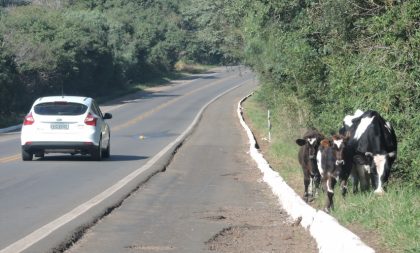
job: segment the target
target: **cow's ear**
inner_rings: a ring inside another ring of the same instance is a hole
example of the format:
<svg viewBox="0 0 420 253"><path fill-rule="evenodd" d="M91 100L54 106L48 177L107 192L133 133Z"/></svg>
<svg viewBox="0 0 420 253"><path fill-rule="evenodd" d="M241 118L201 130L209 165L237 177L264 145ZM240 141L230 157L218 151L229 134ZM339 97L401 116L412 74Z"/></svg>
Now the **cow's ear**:
<svg viewBox="0 0 420 253"><path fill-rule="evenodd" d="M330 146L330 141L327 139L323 139L320 144L323 148L326 148Z"/></svg>
<svg viewBox="0 0 420 253"><path fill-rule="evenodd" d="M306 140L302 139L296 139L296 141L297 145L302 146L304 146L306 144Z"/></svg>

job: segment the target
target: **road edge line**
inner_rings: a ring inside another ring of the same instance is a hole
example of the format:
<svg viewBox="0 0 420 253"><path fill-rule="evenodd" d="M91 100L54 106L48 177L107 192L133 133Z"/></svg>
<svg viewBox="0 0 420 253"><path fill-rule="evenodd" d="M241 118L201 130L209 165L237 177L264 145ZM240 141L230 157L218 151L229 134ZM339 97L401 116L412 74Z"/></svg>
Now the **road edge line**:
<svg viewBox="0 0 420 253"><path fill-rule="evenodd" d="M284 180L279 173L274 171L256 147L256 142L255 137L243 118L242 103L255 93L253 92L242 99L238 102L237 112L240 123L245 130L249 140L249 153L256 163L258 167L263 174L263 181L267 183L272 190L273 194L277 196L280 204L291 217L296 220L301 218L301 226L308 230L316 242L320 253L334 253L338 252L345 253L351 253L355 252L362 253L376 253L373 249L365 244L359 237L349 230L341 225L335 218L326 213L321 210L317 210L305 203Z"/></svg>
<svg viewBox="0 0 420 253"><path fill-rule="evenodd" d="M154 156L145 164L117 182L113 185L97 195L54 220L39 228L20 239L0 250L0 253L14 253L21 252L25 250L44 239L55 231L84 214L94 207L103 202L125 186L134 181L141 174L145 172L158 163L161 158L170 153L175 151L193 131L193 130L199 122L205 109L211 104L223 96L251 80L246 80L219 94L203 106L199 111L192 122L184 132L177 138L162 149L159 153ZM166 168L172 157L168 157L166 163L163 163L162 169ZM127 198L125 198L120 201L122 202ZM72 233L77 233L77 231L73 231ZM160 169L154 169L158 171Z"/></svg>

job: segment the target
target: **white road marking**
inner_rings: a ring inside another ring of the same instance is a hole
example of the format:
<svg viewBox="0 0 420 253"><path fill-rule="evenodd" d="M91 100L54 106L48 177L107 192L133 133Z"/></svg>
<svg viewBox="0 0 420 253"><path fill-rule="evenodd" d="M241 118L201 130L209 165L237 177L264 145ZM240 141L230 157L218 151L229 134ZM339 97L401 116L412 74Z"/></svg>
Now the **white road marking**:
<svg viewBox="0 0 420 253"><path fill-rule="evenodd" d="M190 91L188 93L159 105L159 106L152 109L122 124L113 127L112 130L113 132L118 131L126 127L128 127L143 120L145 118L173 104L181 99L182 99L193 94L206 88L211 87L220 83L234 78L236 76L229 76L231 77L224 78L201 87ZM0 159L0 163L12 162L13 161L19 160L20 156L20 154L16 154L12 156L10 156L14 159L10 159L10 157L1 158ZM127 105L128 104L124 103L123 104L109 108L104 110L104 112L109 112L123 106ZM20 135L15 137L11 139L19 139Z"/></svg>
<svg viewBox="0 0 420 253"><path fill-rule="evenodd" d="M224 95L237 88L245 83L252 81L253 80L247 80L218 95L202 107L191 124L189 126L178 138L169 144L145 164L104 191L91 199L75 208L69 212L49 223L36 230L5 248L0 251L0 253L16 253L21 252L43 239L64 225L75 219L103 201L132 181L138 176L150 168L166 153L172 148L176 146L181 140L183 140L198 122L204 110L212 103Z"/></svg>

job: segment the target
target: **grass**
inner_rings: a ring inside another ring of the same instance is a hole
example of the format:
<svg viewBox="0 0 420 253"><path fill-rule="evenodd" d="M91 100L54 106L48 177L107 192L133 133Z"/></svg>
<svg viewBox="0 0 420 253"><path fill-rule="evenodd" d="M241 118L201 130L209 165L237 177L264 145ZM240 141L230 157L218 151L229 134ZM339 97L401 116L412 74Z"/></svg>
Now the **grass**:
<svg viewBox="0 0 420 253"><path fill-rule="evenodd" d="M386 195L378 196L372 193L358 194L349 193L344 200L341 195L337 185L335 191L335 208L331 214L339 220L339 222L360 236L365 243L374 248L376 252L411 253L420 252L420 193L417 188L404 185L394 181L389 184ZM244 104L246 118L256 137L262 152L274 170L278 171L288 183L300 196L303 192L303 175L297 160L298 147L293 141L302 134L303 129L296 124L289 123L295 121L282 112L275 115L284 115L273 119L271 135L272 135L272 142L268 143L265 139L267 135L267 111L254 97L250 97ZM316 208L322 209L326 197L322 192L320 196L312 205Z"/></svg>
<svg viewBox="0 0 420 253"><path fill-rule="evenodd" d="M336 208L333 213L344 225L350 225L354 223L360 224L363 228L375 231L380 234L381 243L392 252L420 252L420 195L414 187L404 187L400 185L389 185L386 195L379 196L372 193L360 194L349 194L344 201L343 198L338 198Z"/></svg>

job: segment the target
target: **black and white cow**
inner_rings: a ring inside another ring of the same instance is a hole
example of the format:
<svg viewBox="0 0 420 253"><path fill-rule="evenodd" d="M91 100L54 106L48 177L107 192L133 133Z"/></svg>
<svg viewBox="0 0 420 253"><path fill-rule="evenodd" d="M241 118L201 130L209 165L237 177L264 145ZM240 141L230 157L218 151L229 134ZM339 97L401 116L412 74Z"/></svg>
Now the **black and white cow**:
<svg viewBox="0 0 420 253"><path fill-rule="evenodd" d="M345 148L348 138L341 135L334 135L331 140L329 139L325 139L321 141L320 146L317 153L317 166L319 170L321 176L322 184L324 190L327 194L327 199L325 207L325 211L328 212L333 208L333 203L334 189L335 185L338 181L342 181L345 175L344 170L345 161L344 160L344 152Z"/></svg>
<svg viewBox="0 0 420 253"><path fill-rule="evenodd" d="M354 192L358 191L358 184L360 179L360 187L362 191L369 189L371 183L375 193L380 194L384 193L384 185L387 181L391 171L391 167L395 160L397 155L397 139L393 128L390 123L384 120L378 112L370 110L364 112L358 109L354 115L348 115L344 118L343 127L340 131L341 134L348 133L349 139L345 152L345 170L348 176L351 171L354 181Z"/></svg>
<svg viewBox="0 0 420 253"><path fill-rule="evenodd" d="M298 155L298 159L303 171L304 179L304 194L303 198L308 202L310 197L314 197L316 194L319 187L320 181L320 175L317 166L316 160L316 156L320 141L325 137L317 130L312 128L305 133L302 138L297 139L296 142L300 147Z"/></svg>

